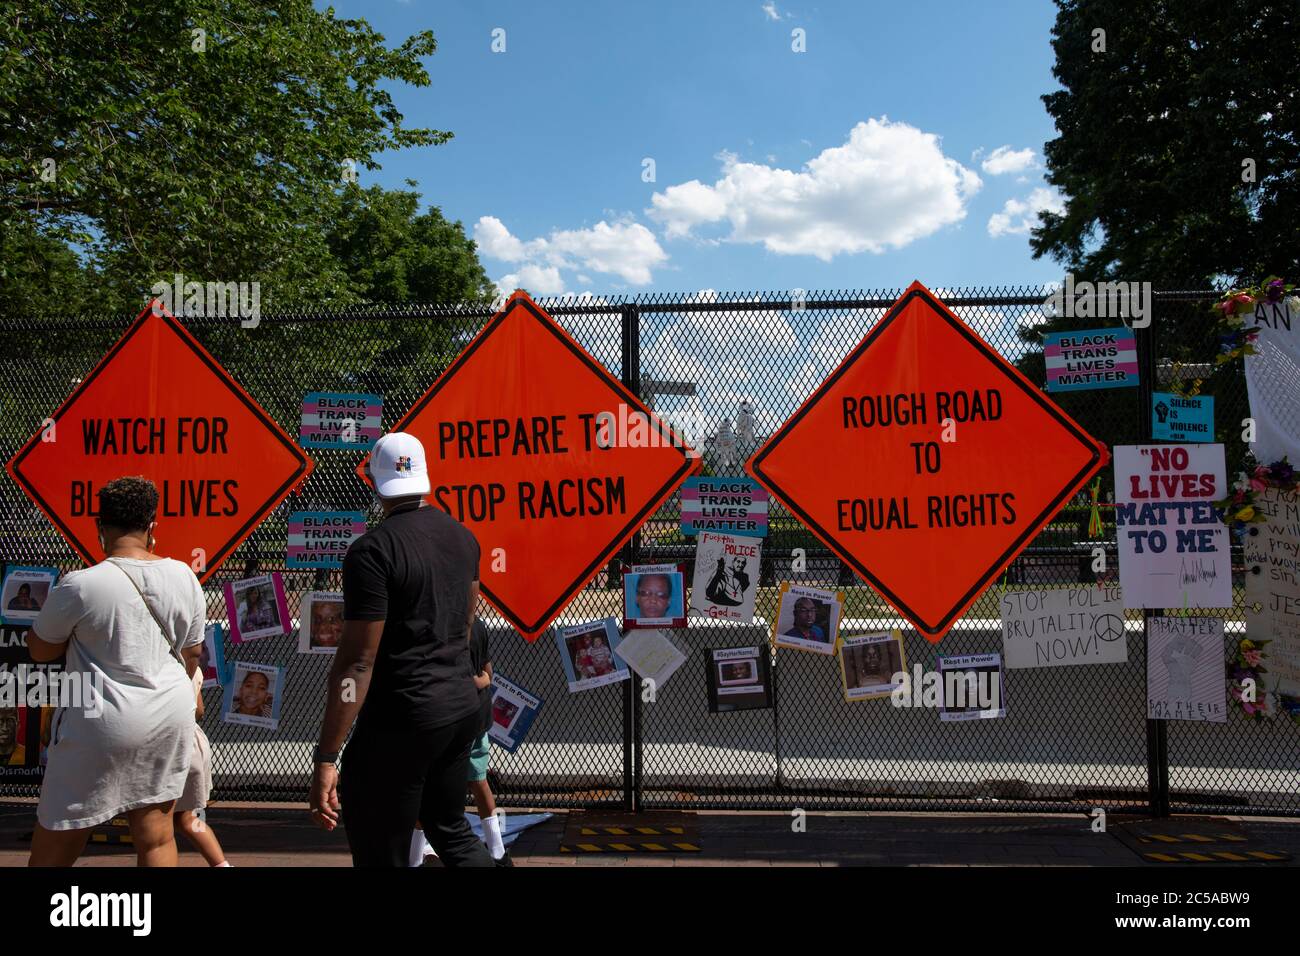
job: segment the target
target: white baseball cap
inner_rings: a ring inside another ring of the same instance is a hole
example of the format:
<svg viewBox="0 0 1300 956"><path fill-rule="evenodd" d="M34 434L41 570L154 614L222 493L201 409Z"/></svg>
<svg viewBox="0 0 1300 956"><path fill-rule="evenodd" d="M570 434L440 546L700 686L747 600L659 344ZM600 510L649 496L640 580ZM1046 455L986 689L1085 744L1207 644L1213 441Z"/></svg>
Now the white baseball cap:
<svg viewBox="0 0 1300 956"><path fill-rule="evenodd" d="M424 448L419 439L409 433L393 432L379 438L372 449L369 464L369 472L377 494L383 498L394 498L417 495L428 495L430 488Z"/></svg>

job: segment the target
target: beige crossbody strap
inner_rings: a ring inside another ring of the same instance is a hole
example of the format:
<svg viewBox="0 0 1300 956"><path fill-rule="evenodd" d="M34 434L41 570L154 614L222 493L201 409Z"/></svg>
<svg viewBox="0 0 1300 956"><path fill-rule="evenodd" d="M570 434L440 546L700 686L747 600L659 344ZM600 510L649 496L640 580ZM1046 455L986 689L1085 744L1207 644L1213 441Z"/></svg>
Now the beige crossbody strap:
<svg viewBox="0 0 1300 956"><path fill-rule="evenodd" d="M118 568L130 582L159 629L160 636L166 645L171 656L185 669L185 663L167 637L167 631L152 607L147 600L135 579L123 568L111 559L107 559L109 563Z"/></svg>

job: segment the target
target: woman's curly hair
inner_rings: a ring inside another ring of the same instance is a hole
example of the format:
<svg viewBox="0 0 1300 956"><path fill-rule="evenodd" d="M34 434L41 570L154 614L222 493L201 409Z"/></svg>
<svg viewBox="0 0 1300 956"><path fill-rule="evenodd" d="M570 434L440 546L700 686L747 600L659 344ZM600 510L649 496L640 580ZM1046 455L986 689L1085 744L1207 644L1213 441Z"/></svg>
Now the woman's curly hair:
<svg viewBox="0 0 1300 956"><path fill-rule="evenodd" d="M126 532L146 530L156 517L159 498L158 492L152 481L141 476L117 478L107 483L99 493L99 518L102 525Z"/></svg>

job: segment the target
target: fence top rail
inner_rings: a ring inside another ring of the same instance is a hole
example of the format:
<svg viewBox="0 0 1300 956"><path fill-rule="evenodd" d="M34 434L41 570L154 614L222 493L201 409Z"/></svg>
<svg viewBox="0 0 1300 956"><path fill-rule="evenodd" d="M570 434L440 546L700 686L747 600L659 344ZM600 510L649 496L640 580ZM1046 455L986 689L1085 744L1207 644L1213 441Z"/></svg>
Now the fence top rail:
<svg viewBox="0 0 1300 956"><path fill-rule="evenodd" d="M696 293L642 293L621 298L558 296L540 297L535 301L553 316L621 316L625 310L647 313L765 312L769 311L868 310L889 308L905 290L805 290L795 289L759 292L711 293L707 299ZM338 321L363 321L472 320L485 321L496 313L491 306L469 304L400 303L366 303L334 308L318 307L265 312L258 317L258 324L287 324ZM0 314L0 330L125 328L138 313L125 314L34 312ZM1041 306L1049 295L1040 288L1021 286L941 289L938 297L951 308ZM1158 302L1214 301L1220 294L1219 290L1153 289L1153 299ZM237 316L182 316L187 326L216 326L241 321Z"/></svg>

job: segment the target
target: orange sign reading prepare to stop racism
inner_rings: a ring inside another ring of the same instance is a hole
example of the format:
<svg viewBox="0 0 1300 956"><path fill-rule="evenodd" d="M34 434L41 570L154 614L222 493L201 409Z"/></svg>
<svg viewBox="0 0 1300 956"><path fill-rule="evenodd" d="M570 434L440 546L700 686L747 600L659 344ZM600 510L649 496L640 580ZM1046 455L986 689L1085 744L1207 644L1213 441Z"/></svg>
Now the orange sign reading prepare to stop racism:
<svg viewBox="0 0 1300 956"><path fill-rule="evenodd" d="M87 564L102 559L95 522L99 491L111 479L139 474L154 481L159 493L155 552L187 563L205 580L312 469L312 461L182 325L157 303L146 308L63 404L8 462L7 471L50 519Z"/></svg>
<svg viewBox="0 0 1300 956"><path fill-rule="evenodd" d="M932 641L937 641L1074 494L1106 463L1106 450L918 282L913 284L863 340L745 466L749 472L783 502L837 554Z"/></svg>
<svg viewBox="0 0 1300 956"><path fill-rule="evenodd" d="M698 465L698 456L523 292L516 293L392 429L416 435L424 445L431 485L429 500L473 530L481 547L480 584L483 595L530 641L540 635L573 597ZM366 460L357 470L365 478Z"/></svg>

